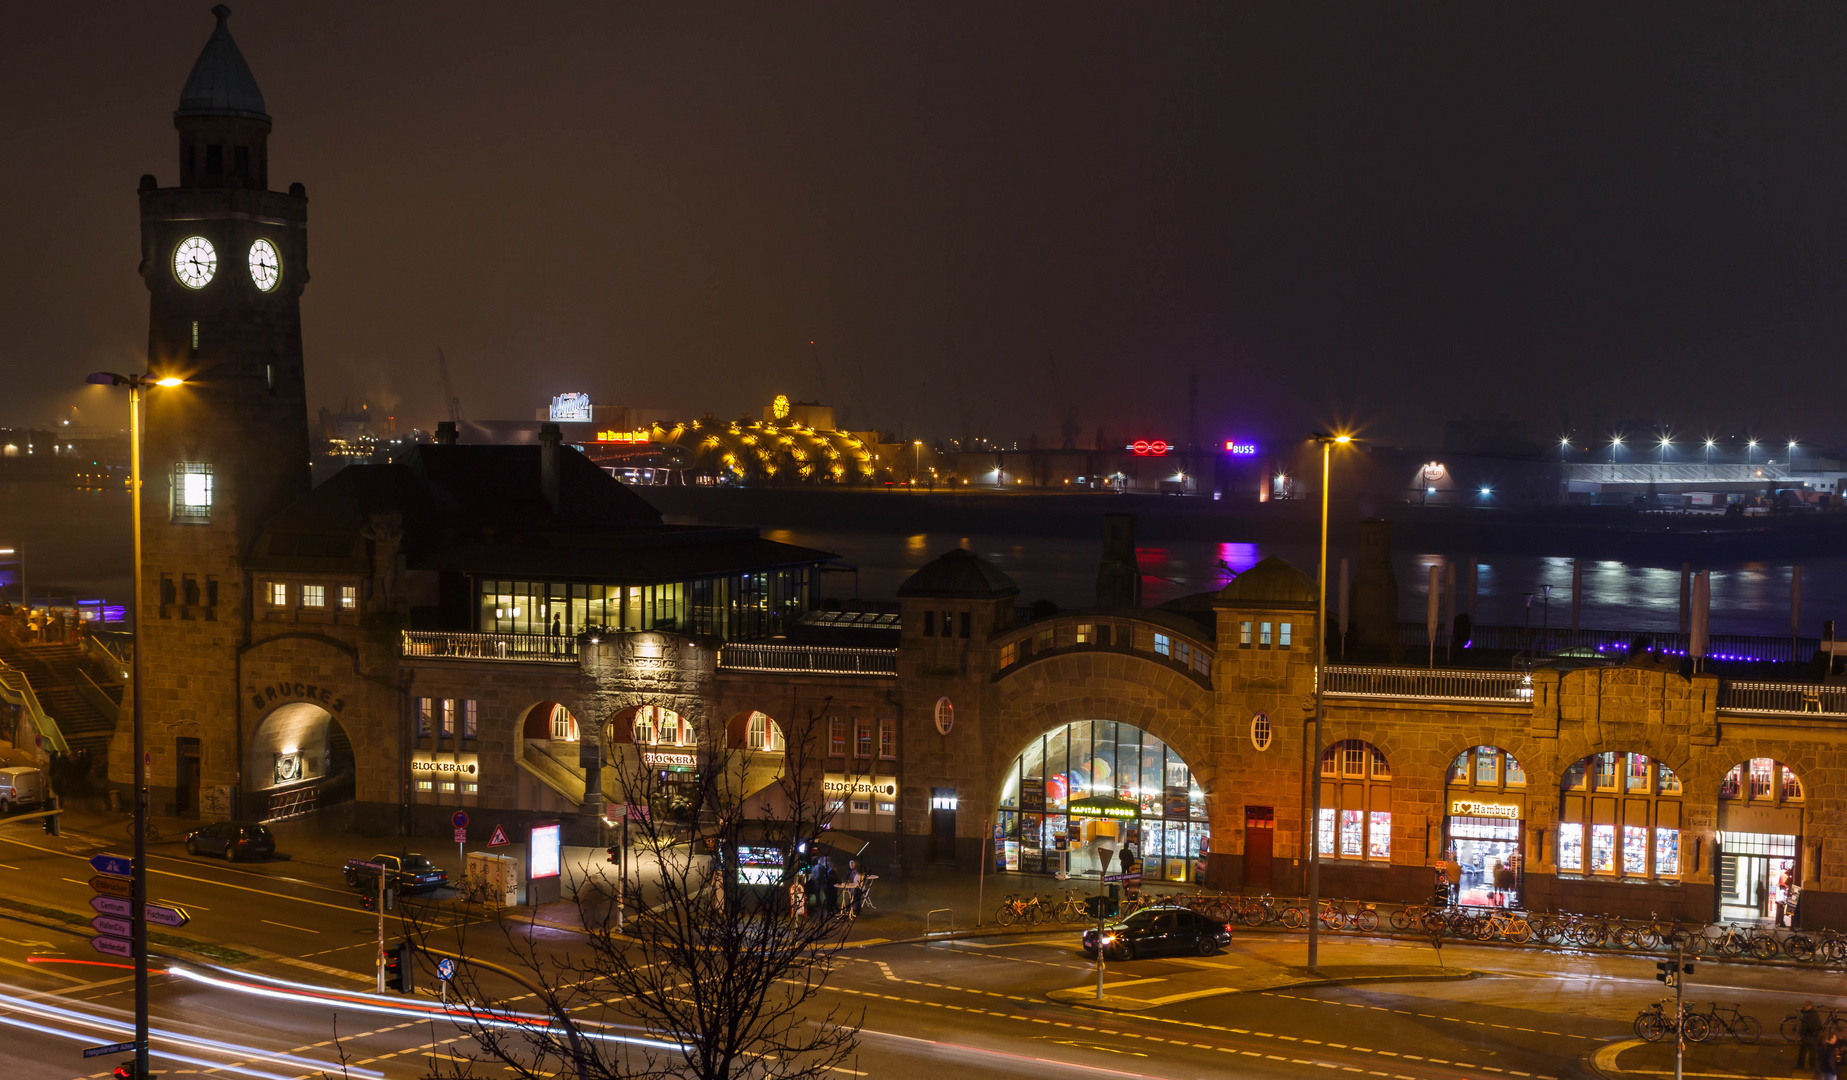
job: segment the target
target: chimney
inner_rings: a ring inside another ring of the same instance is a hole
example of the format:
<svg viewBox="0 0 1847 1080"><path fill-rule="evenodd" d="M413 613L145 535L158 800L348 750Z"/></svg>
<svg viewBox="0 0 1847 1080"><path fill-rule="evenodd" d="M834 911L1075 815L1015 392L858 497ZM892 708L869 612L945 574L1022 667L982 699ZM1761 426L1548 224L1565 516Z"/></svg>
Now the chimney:
<svg viewBox="0 0 1847 1080"><path fill-rule="evenodd" d="M1141 581L1135 543L1135 514L1104 514L1105 530L1103 555L1098 571L1096 591L1096 606L1105 609L1133 608L1141 606Z"/></svg>
<svg viewBox="0 0 1847 1080"><path fill-rule="evenodd" d="M539 431L540 453L540 480L543 493L556 514L560 508L559 471L559 449L562 438L560 427L555 423L541 424Z"/></svg>
<svg viewBox="0 0 1847 1080"><path fill-rule="evenodd" d="M454 421L439 421L435 434L435 444L448 446L457 444L458 439L457 427Z"/></svg>

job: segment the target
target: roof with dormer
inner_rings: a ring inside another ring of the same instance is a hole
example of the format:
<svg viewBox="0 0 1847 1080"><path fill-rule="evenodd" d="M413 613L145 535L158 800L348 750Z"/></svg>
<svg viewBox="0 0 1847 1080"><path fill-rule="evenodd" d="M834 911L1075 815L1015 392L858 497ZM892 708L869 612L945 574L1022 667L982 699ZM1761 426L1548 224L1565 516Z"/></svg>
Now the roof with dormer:
<svg viewBox="0 0 1847 1080"><path fill-rule="evenodd" d="M1011 579L992 564L964 548L957 548L927 563L902 584L896 593L900 597L990 599L1017 596L1020 590Z"/></svg>
<svg viewBox="0 0 1847 1080"><path fill-rule="evenodd" d="M1316 599L1314 580L1306 573L1281 558L1271 556L1263 559L1254 566L1240 574L1218 592L1218 602L1231 606L1275 609L1280 608L1314 608Z"/></svg>
<svg viewBox="0 0 1847 1080"><path fill-rule="evenodd" d="M191 70L182 90L175 117L210 116L241 117L269 121L263 96L249 67L229 31L227 22L231 10L220 3L211 10L217 20L216 26Z"/></svg>

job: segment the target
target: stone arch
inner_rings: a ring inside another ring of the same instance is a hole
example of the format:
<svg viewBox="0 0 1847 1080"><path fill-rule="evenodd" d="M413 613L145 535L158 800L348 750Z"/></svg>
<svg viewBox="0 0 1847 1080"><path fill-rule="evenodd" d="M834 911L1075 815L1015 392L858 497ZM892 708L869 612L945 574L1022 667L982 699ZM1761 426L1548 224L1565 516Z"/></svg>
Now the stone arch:
<svg viewBox="0 0 1847 1080"><path fill-rule="evenodd" d="M523 741L559 741L576 742L582 737L578 718L561 702L549 700L536 703L521 713L520 734ZM561 736L560 713L564 722Z"/></svg>
<svg viewBox="0 0 1847 1080"><path fill-rule="evenodd" d="M351 801L355 797L356 761L352 743L338 717L315 702L295 701L276 705L259 718L246 741L243 768L243 788L246 794L244 816L265 820L307 813L329 804Z"/></svg>
<svg viewBox="0 0 1847 1080"><path fill-rule="evenodd" d="M1681 840L1693 825L1686 804L1698 796L1670 763L1640 750L1599 749L1574 759L1564 757L1558 785L1559 808L1555 862L1560 872L1610 880L1676 882L1687 872L1687 860L1681 855Z"/></svg>
<svg viewBox="0 0 1847 1080"><path fill-rule="evenodd" d="M698 734L691 719L667 707L651 704L641 704L624 708L613 714L607 722L607 739L611 745L664 745L698 747ZM663 738L670 724L673 733L670 738Z"/></svg>

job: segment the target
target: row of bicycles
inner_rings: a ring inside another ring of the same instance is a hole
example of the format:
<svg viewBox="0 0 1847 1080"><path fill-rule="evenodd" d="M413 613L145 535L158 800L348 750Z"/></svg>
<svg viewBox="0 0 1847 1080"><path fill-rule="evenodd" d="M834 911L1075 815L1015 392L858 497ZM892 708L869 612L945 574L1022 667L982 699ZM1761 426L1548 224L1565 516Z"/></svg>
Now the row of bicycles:
<svg viewBox="0 0 1847 1080"><path fill-rule="evenodd" d="M1738 1003L1724 1008L1715 1000L1703 1011L1683 1006L1676 1015L1671 998L1651 1004L1637 1015L1633 1025L1635 1034L1647 1042L1655 1042L1681 1034L1687 1041L1698 1043L1729 1037L1740 1043L1755 1043L1762 1037L1762 1026L1756 1018L1743 1014ZM1847 1015L1830 1008L1822 1010L1818 1018L1821 1032L1847 1037ZM1780 1033L1787 1042L1798 1042L1801 1037L1800 1014L1789 1014L1782 1023Z"/></svg>
<svg viewBox="0 0 1847 1080"><path fill-rule="evenodd" d="M1847 964L1847 935L1831 930L1809 931L1734 924L1691 923L1652 915L1646 920L1555 911L1531 913L1493 907L1411 905L1391 909L1385 919L1394 931L1420 933L1465 940L1510 942L1663 953L1681 949L1688 957L1782 959L1825 964ZM1305 929L1309 920L1304 904L1267 895L1254 897L1222 893L1170 899L1228 923L1236 921L1252 927L1276 925L1289 929ZM1369 932L1378 928L1382 919L1375 904L1344 900L1324 900L1320 907L1320 926L1333 931Z"/></svg>

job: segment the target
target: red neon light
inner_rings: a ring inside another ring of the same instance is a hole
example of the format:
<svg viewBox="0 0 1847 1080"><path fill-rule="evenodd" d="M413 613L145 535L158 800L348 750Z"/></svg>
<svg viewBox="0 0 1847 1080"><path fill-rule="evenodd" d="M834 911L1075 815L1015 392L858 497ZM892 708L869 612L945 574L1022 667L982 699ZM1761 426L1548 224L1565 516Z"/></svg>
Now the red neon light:
<svg viewBox="0 0 1847 1080"><path fill-rule="evenodd" d="M1126 447L1138 456L1163 456L1171 449L1171 445L1162 440L1138 440Z"/></svg>

